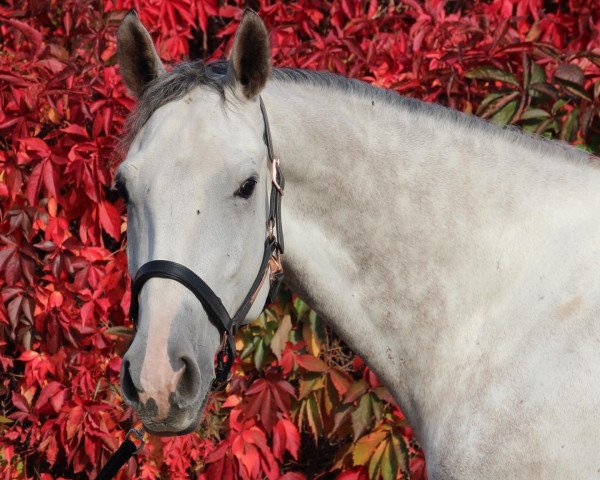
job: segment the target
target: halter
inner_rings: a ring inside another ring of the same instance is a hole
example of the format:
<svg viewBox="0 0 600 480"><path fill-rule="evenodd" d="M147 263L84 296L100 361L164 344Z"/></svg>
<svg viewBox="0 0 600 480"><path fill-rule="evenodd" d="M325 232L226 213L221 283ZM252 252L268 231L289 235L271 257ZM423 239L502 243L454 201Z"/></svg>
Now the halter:
<svg viewBox="0 0 600 480"><path fill-rule="evenodd" d="M278 159L274 157L268 117L262 98L258 96L264 123L264 138L271 167L271 190L267 233L262 261L257 275L250 289L235 314L231 317L220 299L208 285L190 269L178 263L166 260L153 260L144 264L139 268L131 285L130 319L136 328L139 310L139 295L145 283L151 278L155 277L175 280L191 291L200 302L212 324L218 329L221 336L221 347L216 357L215 378L210 389L217 390L224 388L230 378L230 373L235 354L234 336L253 304L262 286L269 276L271 284L267 303L275 299L283 278L283 270L281 259L284 249L281 215L281 200L285 183Z"/></svg>

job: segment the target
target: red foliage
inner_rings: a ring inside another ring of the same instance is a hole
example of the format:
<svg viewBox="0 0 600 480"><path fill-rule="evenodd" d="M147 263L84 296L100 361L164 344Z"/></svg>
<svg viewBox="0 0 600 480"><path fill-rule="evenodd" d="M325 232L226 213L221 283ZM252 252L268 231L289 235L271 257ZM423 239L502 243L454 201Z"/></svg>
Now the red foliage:
<svg viewBox="0 0 600 480"><path fill-rule="evenodd" d="M124 205L109 188L118 158L113 154L124 119L133 104L120 81L115 61L115 30L126 9L135 7L151 32L165 61L172 62L191 56L216 59L228 51L245 2L206 0L5 0L0 6L0 296L0 475L4 478L89 478L112 453L133 421L117 390L121 355L131 337L126 315L129 298L124 239ZM369 1L345 0L275 2L262 0L253 2L270 29L275 65L332 70L429 101L437 102L589 146L597 153L600 62L599 10L585 0L490 0L483 2L440 0ZM423 455L412 446L411 432L374 375L357 360L353 377L327 360L306 323L304 341L275 348L249 334L255 370L246 359L237 363L237 376L226 399L218 399L209 414L206 437L192 435L166 440L153 439L139 463L130 462L120 477L158 478L259 478L301 480L301 458L310 440L299 435L306 431L316 440L346 438L330 471L341 471L338 479L391 478L408 469L415 478L425 478ZM259 379L247 387L246 377Z"/></svg>

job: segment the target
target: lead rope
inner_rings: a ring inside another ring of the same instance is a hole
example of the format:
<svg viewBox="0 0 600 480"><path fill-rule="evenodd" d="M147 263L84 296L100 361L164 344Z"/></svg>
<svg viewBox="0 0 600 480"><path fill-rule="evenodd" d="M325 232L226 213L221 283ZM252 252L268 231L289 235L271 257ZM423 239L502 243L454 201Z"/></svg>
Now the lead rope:
<svg viewBox="0 0 600 480"><path fill-rule="evenodd" d="M144 446L144 426L138 429L130 429L124 441L111 457L100 471L94 480L111 480L116 475L119 470L131 457L139 452ZM138 446L129 438L134 436L142 443Z"/></svg>

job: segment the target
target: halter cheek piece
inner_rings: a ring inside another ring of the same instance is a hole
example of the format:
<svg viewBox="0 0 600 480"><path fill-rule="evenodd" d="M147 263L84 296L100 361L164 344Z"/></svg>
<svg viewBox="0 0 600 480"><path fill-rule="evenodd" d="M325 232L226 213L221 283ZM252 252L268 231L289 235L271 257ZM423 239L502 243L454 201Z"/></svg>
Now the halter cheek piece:
<svg viewBox="0 0 600 480"><path fill-rule="evenodd" d="M276 296L283 279L283 271L281 259L284 249L281 215L281 200L285 183L278 159L274 157L270 129L267 114L262 98L258 97L264 123L264 138L271 167L271 176L272 182L267 230L263 257L257 276L236 313L231 317L218 296L214 292L199 276L183 265L167 260L152 260L141 266L137 272L131 286L130 320L137 327L139 307L139 295L144 285L149 279L154 277L170 279L179 282L194 294L206 312L211 323L219 330L222 339L221 348L217 355L215 371L216 377L211 388L214 390L223 389L229 379L235 355L234 335L248 313L268 276L271 284L267 302L273 301Z"/></svg>

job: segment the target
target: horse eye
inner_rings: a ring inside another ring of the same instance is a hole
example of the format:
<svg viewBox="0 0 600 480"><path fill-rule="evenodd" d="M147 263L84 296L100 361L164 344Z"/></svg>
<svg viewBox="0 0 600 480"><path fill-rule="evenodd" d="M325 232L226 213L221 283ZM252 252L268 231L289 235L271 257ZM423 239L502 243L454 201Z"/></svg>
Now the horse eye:
<svg viewBox="0 0 600 480"><path fill-rule="evenodd" d="M257 182L254 178L250 178L245 181L237 191L234 195L244 198L249 198L252 194L255 188Z"/></svg>

